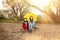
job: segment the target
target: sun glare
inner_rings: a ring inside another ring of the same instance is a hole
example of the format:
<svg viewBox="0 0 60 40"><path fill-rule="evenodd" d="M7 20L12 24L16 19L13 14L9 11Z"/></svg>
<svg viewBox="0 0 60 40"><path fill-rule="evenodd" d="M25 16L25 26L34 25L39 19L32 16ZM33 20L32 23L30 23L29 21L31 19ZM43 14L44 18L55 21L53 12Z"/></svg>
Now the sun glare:
<svg viewBox="0 0 60 40"><path fill-rule="evenodd" d="M45 6L43 5L47 6L49 2L49 0L40 0L40 4L43 4L40 6Z"/></svg>
<svg viewBox="0 0 60 40"><path fill-rule="evenodd" d="M28 2L32 5L34 5L38 7L42 10L44 10L44 7L47 6L49 5L47 4L49 4L51 0L27 0L27 2ZM39 15L40 14L41 16L41 12L39 12L35 14ZM32 11L34 10L31 11L35 12L37 10Z"/></svg>
<svg viewBox="0 0 60 40"><path fill-rule="evenodd" d="M48 5L50 1L51 0L27 0L30 4L35 5L42 9L43 9L43 7Z"/></svg>

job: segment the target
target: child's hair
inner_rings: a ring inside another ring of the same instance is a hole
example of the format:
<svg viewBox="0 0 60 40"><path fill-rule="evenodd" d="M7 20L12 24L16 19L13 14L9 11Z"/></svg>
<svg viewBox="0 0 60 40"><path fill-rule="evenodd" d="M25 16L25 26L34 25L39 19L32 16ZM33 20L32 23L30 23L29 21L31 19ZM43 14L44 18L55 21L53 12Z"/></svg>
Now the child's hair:
<svg viewBox="0 0 60 40"><path fill-rule="evenodd" d="M26 19L28 18L23 18Z"/></svg>
<svg viewBox="0 0 60 40"><path fill-rule="evenodd" d="M32 18L33 21L33 18L34 17L30 16L30 20Z"/></svg>
<svg viewBox="0 0 60 40"><path fill-rule="evenodd" d="M33 17L31 16L30 15L30 21L33 22ZM32 20L31 18L32 17Z"/></svg>
<svg viewBox="0 0 60 40"><path fill-rule="evenodd" d="M25 18L24 17L24 22L25 20L26 19L27 21L27 18Z"/></svg>

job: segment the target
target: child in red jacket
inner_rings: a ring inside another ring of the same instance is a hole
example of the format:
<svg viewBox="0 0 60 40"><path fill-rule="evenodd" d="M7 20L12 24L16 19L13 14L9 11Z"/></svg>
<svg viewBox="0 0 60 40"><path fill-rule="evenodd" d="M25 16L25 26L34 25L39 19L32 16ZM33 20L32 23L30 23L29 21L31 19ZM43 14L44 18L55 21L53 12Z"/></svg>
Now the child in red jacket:
<svg viewBox="0 0 60 40"><path fill-rule="evenodd" d="M28 22L26 18L25 18L22 24L22 27L23 31L28 30Z"/></svg>

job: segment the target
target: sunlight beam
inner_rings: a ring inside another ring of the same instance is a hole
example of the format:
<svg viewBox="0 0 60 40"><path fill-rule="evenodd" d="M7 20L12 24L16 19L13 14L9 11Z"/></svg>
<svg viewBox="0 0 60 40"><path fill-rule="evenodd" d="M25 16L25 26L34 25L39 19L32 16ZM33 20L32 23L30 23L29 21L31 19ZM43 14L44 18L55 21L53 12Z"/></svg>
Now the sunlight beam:
<svg viewBox="0 0 60 40"><path fill-rule="evenodd" d="M51 0L28 0L26 1L33 5L35 5L39 7L43 10L43 7L48 5L50 1Z"/></svg>
<svg viewBox="0 0 60 40"><path fill-rule="evenodd" d="M49 4L51 0L25 0L32 5L34 5L38 7L39 9L44 10L44 7L48 6L48 4ZM37 14L38 15L42 13L39 12L35 14ZM37 12L37 9L36 10ZM32 10L32 12L33 12L33 11Z"/></svg>

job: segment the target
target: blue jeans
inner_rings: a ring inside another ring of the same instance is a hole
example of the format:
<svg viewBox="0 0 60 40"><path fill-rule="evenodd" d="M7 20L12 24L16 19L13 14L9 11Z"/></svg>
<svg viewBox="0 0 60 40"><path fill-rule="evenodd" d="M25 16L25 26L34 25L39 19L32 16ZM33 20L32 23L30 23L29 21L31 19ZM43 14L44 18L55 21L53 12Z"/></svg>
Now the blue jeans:
<svg viewBox="0 0 60 40"><path fill-rule="evenodd" d="M33 22L31 23L30 21L29 26L29 30L32 30L33 28L35 23Z"/></svg>

